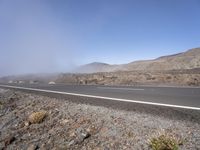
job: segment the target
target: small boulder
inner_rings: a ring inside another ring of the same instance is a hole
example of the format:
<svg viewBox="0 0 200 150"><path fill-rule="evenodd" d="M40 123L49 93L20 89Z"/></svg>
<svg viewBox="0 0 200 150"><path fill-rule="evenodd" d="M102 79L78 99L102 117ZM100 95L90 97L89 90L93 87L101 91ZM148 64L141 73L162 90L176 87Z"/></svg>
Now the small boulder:
<svg viewBox="0 0 200 150"><path fill-rule="evenodd" d="M82 143L83 141L91 136L91 134L85 130L81 128L78 128L76 132L77 136L77 143Z"/></svg>
<svg viewBox="0 0 200 150"><path fill-rule="evenodd" d="M38 149L38 145L34 144L32 144L28 146L27 150L34 150Z"/></svg>
<svg viewBox="0 0 200 150"><path fill-rule="evenodd" d="M68 119L64 119L59 122L63 125L64 125L68 123L70 121Z"/></svg>
<svg viewBox="0 0 200 150"><path fill-rule="evenodd" d="M26 126L26 127L30 125L30 122L29 121L25 121L24 125Z"/></svg>

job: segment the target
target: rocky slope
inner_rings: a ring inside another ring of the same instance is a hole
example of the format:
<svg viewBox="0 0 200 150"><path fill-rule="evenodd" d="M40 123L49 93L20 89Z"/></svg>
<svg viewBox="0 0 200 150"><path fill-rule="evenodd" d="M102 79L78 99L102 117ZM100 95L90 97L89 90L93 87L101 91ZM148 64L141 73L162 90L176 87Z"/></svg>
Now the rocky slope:
<svg viewBox="0 0 200 150"><path fill-rule="evenodd" d="M200 69L189 69L191 70L186 69L188 70L183 70L163 71L130 71L110 72L95 73L89 74L62 74L57 78L56 83L77 84L89 84L96 85L94 84L105 85L129 85L133 86L138 85L151 85L156 86L160 85L181 86L200 86Z"/></svg>
<svg viewBox="0 0 200 150"><path fill-rule="evenodd" d="M200 48L194 48L182 53L172 55L168 56L163 56L153 60L139 61L132 62L127 64L117 65L112 65L101 63L94 63L88 64L84 66L79 67L76 71L76 72L85 73L105 72L124 71L135 71L137 70L144 71L171 70L176 70L189 69L200 68Z"/></svg>
<svg viewBox="0 0 200 150"><path fill-rule="evenodd" d="M173 55L169 56L165 56L155 59L156 60L142 61L134 62L124 65L123 66L121 69L126 70L130 70L128 71L135 70L173 70L192 69L196 68L200 68L200 48L196 48L187 51L183 53Z"/></svg>
<svg viewBox="0 0 200 150"><path fill-rule="evenodd" d="M200 120L196 118L199 116L199 112L190 117L190 113L183 110L163 111L163 109L154 108L146 109L140 109L140 112L119 110L100 106L94 106L70 102L70 96L65 99L59 98L59 99L9 90L0 89L0 150L7 149L34 150L38 149L43 150L60 150L64 149L75 150L124 150L136 149L141 150L151 150L150 141L161 135L168 135L170 139L177 142L179 149L184 150L195 150L200 149ZM150 111L161 112L159 113L164 115L152 115Z"/></svg>

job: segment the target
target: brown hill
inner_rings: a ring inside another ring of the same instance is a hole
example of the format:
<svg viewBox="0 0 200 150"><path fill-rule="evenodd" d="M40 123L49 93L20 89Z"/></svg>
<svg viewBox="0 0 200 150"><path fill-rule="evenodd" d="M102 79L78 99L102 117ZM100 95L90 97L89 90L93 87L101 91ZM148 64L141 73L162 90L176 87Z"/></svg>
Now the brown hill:
<svg viewBox="0 0 200 150"><path fill-rule="evenodd" d="M200 68L200 48L196 48L186 51L186 52L168 56L163 56L153 60L143 61L132 62L123 66L121 69L129 71L136 70L170 70L189 69Z"/></svg>
<svg viewBox="0 0 200 150"><path fill-rule="evenodd" d="M78 73L88 73L103 72L111 72L116 71L116 70L118 67L118 65L112 65L104 63L98 62L95 62L81 66L74 70L76 71L73 72Z"/></svg>
<svg viewBox="0 0 200 150"><path fill-rule="evenodd" d="M171 70L176 70L189 69L200 68L200 48L194 48L182 53L167 56L163 56L153 60L137 61L132 62L127 64L117 65L111 65L103 63L97 63L97 62L89 64L79 67L76 71L76 72L85 73L104 72L126 71L134 71L139 70L144 71L152 71Z"/></svg>

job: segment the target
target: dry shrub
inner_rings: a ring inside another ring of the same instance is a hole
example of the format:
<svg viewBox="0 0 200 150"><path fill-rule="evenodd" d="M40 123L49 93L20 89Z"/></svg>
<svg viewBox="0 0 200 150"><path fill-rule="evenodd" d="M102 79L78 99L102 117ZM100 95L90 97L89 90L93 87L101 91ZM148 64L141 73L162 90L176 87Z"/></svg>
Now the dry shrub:
<svg viewBox="0 0 200 150"><path fill-rule="evenodd" d="M150 139L149 142L150 147L154 150L178 150L180 144L181 145L183 144L183 140L179 137L177 137L174 135L170 133L164 132L159 132L158 134Z"/></svg>
<svg viewBox="0 0 200 150"><path fill-rule="evenodd" d="M0 109L1 111L4 107L3 101L2 103L0 100Z"/></svg>
<svg viewBox="0 0 200 150"><path fill-rule="evenodd" d="M35 112L31 114L28 118L28 121L33 124L37 123L41 123L45 117L46 117L47 113L46 111L37 111L39 112Z"/></svg>

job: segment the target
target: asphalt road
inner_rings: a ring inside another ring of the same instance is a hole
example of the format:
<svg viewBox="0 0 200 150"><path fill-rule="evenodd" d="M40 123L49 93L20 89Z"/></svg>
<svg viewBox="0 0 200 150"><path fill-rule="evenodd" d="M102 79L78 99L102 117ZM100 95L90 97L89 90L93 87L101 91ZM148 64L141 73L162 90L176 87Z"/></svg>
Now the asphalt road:
<svg viewBox="0 0 200 150"><path fill-rule="evenodd" d="M128 100L145 103L151 103L167 105L171 105L183 107L192 107L196 108L200 110L200 88L178 87L152 87L146 86L148 87L142 86L135 87L115 86L111 86L89 85L65 85L57 84L53 85L43 84L7 84L7 86L13 86L37 89L56 91L63 92L79 94L85 94L83 95L106 97L113 99L124 100ZM0 87L5 87L4 85L0 84Z"/></svg>

